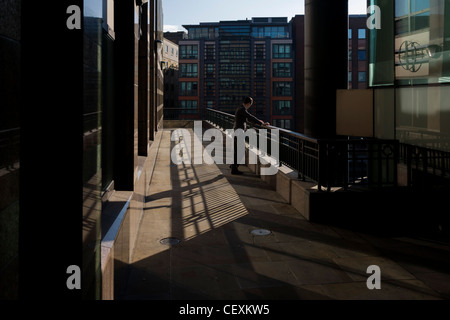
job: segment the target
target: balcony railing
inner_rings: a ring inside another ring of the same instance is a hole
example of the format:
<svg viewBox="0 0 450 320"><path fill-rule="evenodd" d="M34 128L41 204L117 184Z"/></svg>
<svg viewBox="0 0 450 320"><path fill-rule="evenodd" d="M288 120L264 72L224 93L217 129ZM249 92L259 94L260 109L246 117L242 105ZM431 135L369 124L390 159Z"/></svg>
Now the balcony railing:
<svg viewBox="0 0 450 320"><path fill-rule="evenodd" d="M417 146L408 144L402 144L400 151L400 161L407 167L407 185L413 187L426 187L434 184L432 180L436 180L436 178L442 182L445 181L448 187L450 176L450 152L446 151L438 150L421 146ZM439 183L437 184L441 185L443 184Z"/></svg>
<svg viewBox="0 0 450 320"><path fill-rule="evenodd" d="M378 187L397 187L397 178L398 142L394 140L366 139L337 139L329 140L312 138L299 133L267 125L267 140L272 139L271 130L279 129L279 163L297 171L299 180L317 182L319 191L325 188L328 192L333 187L340 187L346 189L351 186ZM211 109L205 109L205 120L206 120L225 130L233 128L234 120L234 115ZM251 126L257 131L263 127L257 126ZM269 156L271 143L267 141Z"/></svg>
<svg viewBox="0 0 450 320"><path fill-rule="evenodd" d="M8 170L11 170L15 168L15 165L19 163L19 159L20 135L20 128L11 129L0 131L0 169L5 168Z"/></svg>

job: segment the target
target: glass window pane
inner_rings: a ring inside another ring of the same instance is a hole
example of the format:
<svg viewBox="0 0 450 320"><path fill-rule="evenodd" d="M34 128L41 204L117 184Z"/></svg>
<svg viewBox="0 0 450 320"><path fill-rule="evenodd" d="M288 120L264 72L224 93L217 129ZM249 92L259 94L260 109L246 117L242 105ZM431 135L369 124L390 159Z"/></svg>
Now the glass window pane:
<svg viewBox="0 0 450 320"><path fill-rule="evenodd" d="M430 8L430 1L428 0L411 0L411 12L415 12L420 11L425 9Z"/></svg>
<svg viewBox="0 0 450 320"><path fill-rule="evenodd" d="M365 39L366 37L366 29L358 29L358 39Z"/></svg>
<svg viewBox="0 0 450 320"><path fill-rule="evenodd" d="M364 50L358 50L358 60L363 61L367 60L366 59L366 51Z"/></svg>
<svg viewBox="0 0 450 320"><path fill-rule="evenodd" d="M400 17L408 14L409 12L409 0L396 0L395 3L395 17Z"/></svg>
<svg viewBox="0 0 450 320"><path fill-rule="evenodd" d="M358 82L365 82L366 80L366 72L358 72Z"/></svg>

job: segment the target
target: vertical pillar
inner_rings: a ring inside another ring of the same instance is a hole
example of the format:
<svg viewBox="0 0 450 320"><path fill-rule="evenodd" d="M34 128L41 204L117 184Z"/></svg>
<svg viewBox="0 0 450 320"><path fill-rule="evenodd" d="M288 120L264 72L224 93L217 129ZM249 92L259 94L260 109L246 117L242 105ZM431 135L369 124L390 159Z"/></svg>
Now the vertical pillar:
<svg viewBox="0 0 450 320"><path fill-rule="evenodd" d="M135 15L135 5L134 1L118 0L114 0L115 24L115 60L114 64L115 74L115 132L116 136L114 176L116 190L133 190L134 186L134 169L135 165L134 146L135 114L134 106L135 58L135 27L134 23Z"/></svg>
<svg viewBox="0 0 450 320"><path fill-rule="evenodd" d="M20 194L19 237L19 299L36 301L43 299L50 301L72 299L81 299L86 288L76 289L69 289L66 282L73 273L76 279L78 274L66 271L71 264L82 268L83 260L83 240L82 236L83 222L83 124L84 120L83 109L83 0L63 0L54 2L48 6L41 2L23 0L21 4L21 17L20 114L21 135L20 140Z"/></svg>
<svg viewBox="0 0 450 320"><path fill-rule="evenodd" d="M333 138L336 134L336 89L347 89L348 85L348 0L325 1L321 0L305 0L305 134L317 138Z"/></svg>
<svg viewBox="0 0 450 320"><path fill-rule="evenodd" d="M155 0L151 0L148 2L150 8L149 13L150 13L148 33L149 31L149 104L150 108L149 113L149 136L150 140L154 140L155 136L154 134L155 130L156 115L155 86Z"/></svg>
<svg viewBox="0 0 450 320"><path fill-rule="evenodd" d="M139 82L138 93L139 91L138 120L138 154L142 156L147 156L149 137L148 118L149 114L148 93L148 20L148 3L144 3L141 7L140 27L141 31L141 35L139 41L139 68L138 72Z"/></svg>

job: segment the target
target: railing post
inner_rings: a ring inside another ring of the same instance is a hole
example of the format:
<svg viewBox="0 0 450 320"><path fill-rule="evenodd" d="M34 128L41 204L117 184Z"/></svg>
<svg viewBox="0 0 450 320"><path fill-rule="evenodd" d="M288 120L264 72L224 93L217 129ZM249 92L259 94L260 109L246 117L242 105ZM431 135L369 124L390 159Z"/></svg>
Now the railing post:
<svg viewBox="0 0 450 320"><path fill-rule="evenodd" d="M322 170L323 172L323 161L324 157L323 153L324 153L323 143L322 141L318 141L318 191L321 192L322 192L323 175Z"/></svg>

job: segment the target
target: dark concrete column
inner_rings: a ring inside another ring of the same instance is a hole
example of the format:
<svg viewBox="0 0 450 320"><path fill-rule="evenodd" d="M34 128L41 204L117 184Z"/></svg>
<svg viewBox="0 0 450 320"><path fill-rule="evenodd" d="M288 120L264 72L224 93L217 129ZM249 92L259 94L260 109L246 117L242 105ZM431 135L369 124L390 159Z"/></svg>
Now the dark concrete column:
<svg viewBox="0 0 450 320"><path fill-rule="evenodd" d="M149 141L149 114L148 91L148 52L149 54L148 45L148 2L142 5L140 21L141 35L139 41L139 71L138 69L139 82L138 93L139 91L138 120L138 154L141 156L147 156L147 153Z"/></svg>
<svg viewBox="0 0 450 320"><path fill-rule="evenodd" d="M155 136L154 132L156 127L156 102L154 97L156 93L155 82L155 13L155 0L151 0L148 2L149 6L149 13L150 13L148 30L149 34L149 97L149 139L154 140Z"/></svg>
<svg viewBox="0 0 450 320"><path fill-rule="evenodd" d="M134 18L135 20L135 5L134 1L120 0L114 0L115 44L114 58L115 82L115 132L116 136L114 176L115 186L116 190L130 191L134 190L135 146L134 134L135 130L135 47L136 43Z"/></svg>
<svg viewBox="0 0 450 320"><path fill-rule="evenodd" d="M348 88L348 0L327 1L321 0L305 0L305 134L317 138L333 138L336 133L336 90Z"/></svg>
<svg viewBox="0 0 450 320"><path fill-rule="evenodd" d="M81 299L86 288L70 290L65 284L71 274L66 272L69 266L76 265L83 269L83 239L82 234L86 221L83 221L83 198L84 114L83 79L84 73L83 0L66 0L56 1L48 5L39 1L23 0L21 4L21 14L19 18L21 22L20 89L20 182L19 247L19 300L48 301L75 299ZM71 17L79 22L80 29L69 29L66 24ZM0 21L4 12L8 18L10 13L0 5ZM79 10L66 13L69 6L77 6ZM17 94L16 90L5 94ZM0 108L11 106L1 104ZM6 1L7 8L11 1ZM0 191L0 198L5 196ZM0 58L0 64L4 61Z"/></svg>

